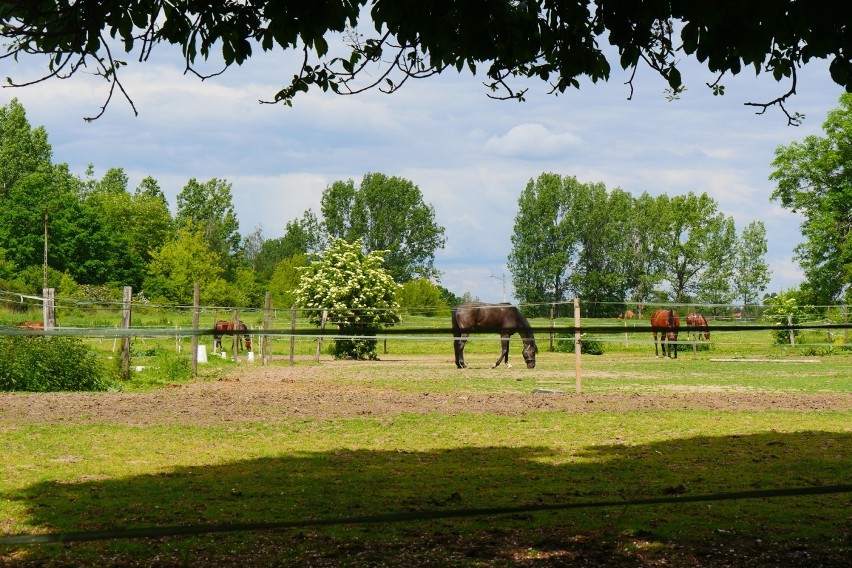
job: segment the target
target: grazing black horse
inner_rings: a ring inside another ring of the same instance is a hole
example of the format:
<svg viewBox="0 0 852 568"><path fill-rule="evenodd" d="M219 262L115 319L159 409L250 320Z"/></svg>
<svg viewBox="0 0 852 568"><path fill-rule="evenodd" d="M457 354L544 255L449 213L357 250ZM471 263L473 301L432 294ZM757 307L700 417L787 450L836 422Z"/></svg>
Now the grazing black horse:
<svg viewBox="0 0 852 568"><path fill-rule="evenodd" d="M224 320L219 320L215 323L214 344L214 352L221 351L222 347L221 339L223 334L219 332L234 331L234 325L232 321ZM247 351L251 351L251 336L248 334L238 336L238 349L243 348L243 340L245 343L245 348ZM247 331L247 326L240 320L236 328L237 331Z"/></svg>
<svg viewBox="0 0 852 568"><path fill-rule="evenodd" d="M668 342L668 356L671 358L677 358L677 339L680 322L677 312L673 309L667 310L662 309L654 311L651 318L651 323L655 347L655 357L659 357L657 340L659 332L661 334L660 343L662 350L663 357L667 357L667 351L666 346Z"/></svg>
<svg viewBox="0 0 852 568"><path fill-rule="evenodd" d="M534 368L537 348L532 330L529 323L516 306L504 304L466 303L456 307L452 311L452 326L454 338L455 361L458 368L466 368L464 360L464 348L467 338L472 331L496 332L500 334L502 351L500 357L492 368L499 366L504 359L507 367L511 367L508 361L509 345L509 337L516 332L522 337L524 345L522 354L528 368Z"/></svg>

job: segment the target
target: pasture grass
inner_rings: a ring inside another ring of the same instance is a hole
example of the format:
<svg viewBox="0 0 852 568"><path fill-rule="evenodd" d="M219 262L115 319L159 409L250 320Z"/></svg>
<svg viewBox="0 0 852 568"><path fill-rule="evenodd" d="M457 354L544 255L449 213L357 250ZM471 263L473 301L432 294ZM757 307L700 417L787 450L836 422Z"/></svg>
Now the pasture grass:
<svg viewBox="0 0 852 568"><path fill-rule="evenodd" d="M0 462L5 471L0 509L4 533L103 530L110 528L340 518L345 516L550 503L575 503L844 483L849 481L849 413L719 413L696 411L572 415L539 412L510 418L475 414L407 416L385 419L311 420L272 425L251 424L233 427L34 426L4 433L9 448ZM415 532L462 534L475 539L493 529L525 535L556 528L612 540L629 540L637 535L666 549L674 543L691 548L732 538L786 540L838 547L844 531L837 526L848 513L849 497L833 495L645 507L606 507L466 519L293 530L262 537L287 540L305 532L333 547L354 541L405 542ZM180 554L250 555L253 536L240 533L179 539L111 541L70 545L46 545L3 552L6 559L63 558L63 562L93 565L106 558L151 558L152 550L168 547ZM280 545L295 556L299 547Z"/></svg>

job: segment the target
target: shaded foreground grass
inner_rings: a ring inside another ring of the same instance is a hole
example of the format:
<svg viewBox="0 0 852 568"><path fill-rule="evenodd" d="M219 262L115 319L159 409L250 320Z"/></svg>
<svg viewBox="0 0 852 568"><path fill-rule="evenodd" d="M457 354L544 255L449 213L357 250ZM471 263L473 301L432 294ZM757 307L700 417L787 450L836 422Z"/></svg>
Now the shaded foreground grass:
<svg viewBox="0 0 852 568"><path fill-rule="evenodd" d="M290 418L269 423L138 425L99 423L22 423L0 418L0 528L3 534L97 531L136 527L205 526L235 523L321 521L382 514L620 501L626 505L376 524L357 523L276 530L0 547L0 565L268 566L415 565L491 566L518 565L728 566L733 565L845 566L850 552L850 494L629 506L631 500L786 488L831 486L852 483L852 411L780 411L767 406L765 411L721 411L529 412L512 415L467 412L389 415L352 418ZM591 392L667 392L673 389L752 389L772 397L780 393L849 392L848 360L803 367L778 367L769 372L715 363L699 358L662 361L622 357L588 359L585 387ZM444 359L316 366L310 370L310 388L320 393L332 382L345 381L381 396L382 391L419 392L527 391L539 381L573 380L569 358L544 353L536 371L486 368L492 356L472 357L473 369L456 372Z"/></svg>

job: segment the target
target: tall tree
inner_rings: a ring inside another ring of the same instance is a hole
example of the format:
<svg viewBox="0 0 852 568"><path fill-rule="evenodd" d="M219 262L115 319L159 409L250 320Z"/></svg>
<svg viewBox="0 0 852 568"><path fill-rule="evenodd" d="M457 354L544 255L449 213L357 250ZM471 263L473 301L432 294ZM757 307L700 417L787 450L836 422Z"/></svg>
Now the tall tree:
<svg viewBox="0 0 852 568"><path fill-rule="evenodd" d="M630 228L625 236L626 244L629 251L626 261L625 271L628 276L630 293L625 299L630 299L637 303L640 307L649 302L662 279L664 272L663 245L663 226L660 221L662 214L660 210L667 202L653 197L644 191L634 202Z"/></svg>
<svg viewBox="0 0 852 568"><path fill-rule="evenodd" d="M782 206L802 215L804 219L801 226L804 242L796 246L795 253L807 280L807 289L813 292L812 302L819 304L828 304L843 297L846 302L852 301L852 94L847 93L840 96L840 106L831 111L823 125L824 136L808 136L803 141L776 148L770 179L777 184L771 198L780 202Z"/></svg>
<svg viewBox="0 0 852 568"><path fill-rule="evenodd" d="M766 255L768 250L765 227L762 221L753 221L743 229L742 233L736 244L733 265L733 286L738 298L742 300L744 307L756 303L761 294L766 288L770 281L771 271L766 261Z"/></svg>
<svg viewBox="0 0 852 568"><path fill-rule="evenodd" d="M723 76L750 68L790 82L790 91L759 106L784 105L795 92L798 69L813 60L828 59L830 78L852 92L852 60L845 23L849 15L843 3L813 3L790 0L756 3L720 2L709 8L701 2L631 2L604 0L530 1L459 0L404 2L393 0L359 0L323 2L321 10L311 1L255 0L247 3L228 0L145 2L138 0L103 0L96 2L5 2L0 13L1 57L9 61L32 54L47 54L44 78L67 77L82 69L95 69L97 74L112 83L107 96L119 91L130 100L128 91L120 84L121 68L134 60L142 64L161 43L176 45L185 59L184 68L194 71L197 60L213 57L227 65L246 63L257 50L299 50L301 67L273 98L290 105L294 95L315 88L347 95L374 88L392 92L412 78L426 78L442 72L484 70L490 97L524 100L528 77L542 81L553 94L579 87L584 76L594 82L609 79L613 65L625 69L632 78L638 65L647 64L675 94L684 89L679 67L684 59L695 58L708 69L714 94L724 94ZM329 49L329 38L351 28L359 32L346 35L343 48ZM113 57L120 45L132 57ZM600 46L603 37L613 48Z"/></svg>
<svg viewBox="0 0 852 568"><path fill-rule="evenodd" d="M220 257L220 262L226 268L226 272L232 274L236 268L241 242L239 231L239 223L234 209L231 190L232 185L225 180L214 178L202 183L192 177L177 197L177 207L176 222L179 227L201 232L210 249Z"/></svg>
<svg viewBox="0 0 852 568"><path fill-rule="evenodd" d="M570 211L574 191L580 183L573 177L562 178L559 174L543 173L535 180L530 180L518 199L518 212L515 217L513 234L511 238L512 246L508 259L508 266L511 273L516 297L522 304L558 303L564 300L570 284L570 262L576 251L578 243L574 234Z"/></svg>
<svg viewBox="0 0 852 568"><path fill-rule="evenodd" d="M630 293L630 273L628 269L632 256L627 237L633 224L633 197L619 188L608 192L603 183L577 184L572 205L573 231L578 241L578 253L573 265L572 286L577 296L583 298L589 316L596 317L613 314L617 309L612 304L622 302Z"/></svg>
<svg viewBox="0 0 852 568"><path fill-rule="evenodd" d="M134 192L131 199L131 209L133 217L132 226L132 243L144 261L147 264L152 259L152 252L161 248L173 235L174 227L174 222L165 196L156 180L149 176L142 180Z"/></svg>
<svg viewBox="0 0 852 568"><path fill-rule="evenodd" d="M12 187L24 176L35 172L47 173L52 166L52 148L48 141L47 131L42 126L32 128L27 118L25 109L16 98L8 104L0 108L0 205L2 205Z"/></svg>
<svg viewBox="0 0 852 568"><path fill-rule="evenodd" d="M152 259L148 266L143 292L150 298L161 298L177 304L192 304L194 291L194 283L199 283L201 294L201 302L207 304L234 305L231 291L222 277L222 268L218 261L218 254L210 249L209 244L202 233L185 228L181 228L174 239L166 243L158 250L152 252Z"/></svg>
<svg viewBox="0 0 852 568"><path fill-rule="evenodd" d="M665 263L663 280L668 283L672 301L682 302L692 299L703 290L707 291L723 282L728 282L729 278L717 279L721 270L730 277L731 255L736 237L733 220L718 211L718 204L704 192L699 197L690 191L688 194L674 197L661 196L660 210L664 213L662 220L665 227L663 241Z"/></svg>
<svg viewBox="0 0 852 568"><path fill-rule="evenodd" d="M434 207L425 203L420 189L409 180L379 173L367 173L357 188L352 181L334 183L323 192L321 203L324 224L329 235L347 240L361 240L366 252L386 250L385 267L397 282L404 282L417 277L437 277L439 273L434 266L434 253L445 245L444 228L436 223Z"/></svg>
<svg viewBox="0 0 852 568"><path fill-rule="evenodd" d="M264 240L256 258L254 264L259 280L267 282L280 262L291 257L301 256L322 251L325 246L325 235L321 224L311 209L304 211L302 218L286 222L284 235L280 238Z"/></svg>

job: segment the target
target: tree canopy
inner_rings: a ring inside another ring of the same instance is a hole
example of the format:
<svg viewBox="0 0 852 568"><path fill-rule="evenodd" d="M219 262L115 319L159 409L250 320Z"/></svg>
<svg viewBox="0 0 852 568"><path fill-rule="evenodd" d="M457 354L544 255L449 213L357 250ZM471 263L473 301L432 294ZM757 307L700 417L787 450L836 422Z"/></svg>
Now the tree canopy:
<svg viewBox="0 0 852 568"><path fill-rule="evenodd" d="M795 247L796 256L805 274L812 301L823 304L842 298L847 302L852 300L852 94L845 93L840 97L840 106L832 111L823 125L825 136L808 136L803 141L777 147L770 179L778 184L771 197L803 217L802 231L805 241Z"/></svg>
<svg viewBox="0 0 852 568"><path fill-rule="evenodd" d="M735 291L753 301L768 283L765 234L762 224L753 224L746 228L741 242L737 239L733 220L718 211L716 202L706 194L650 197L647 193L637 198L619 188L608 190L602 183L581 183L575 178L546 172L530 182L520 195L508 263L517 297L524 304L542 304L541 311L570 297L583 297L590 316L613 315L626 300L641 304L657 301L727 303L733 299ZM738 260L734 255L739 251L744 258Z"/></svg>
<svg viewBox="0 0 852 568"><path fill-rule="evenodd" d="M270 98L289 105L297 94L315 88L347 95L375 88L392 93L408 80L428 77L450 70L484 71L485 85L490 97L524 100L527 77L544 82L553 94L580 87L580 79L608 80L615 65L634 73L641 64L655 70L675 94L683 88L680 69L686 56L697 59L712 74L708 84L716 94L724 93L723 77L750 68L788 82L789 89L774 100L750 103L761 108L783 103L796 92L797 70L814 59L829 59L831 79L852 92L852 52L849 48L848 29L852 8L842 2L755 2L671 0L664 2L635 2L620 0L422 0L414 3L395 0L362 0L294 1L170 0L162 3L143 0L14 0L0 5L0 57L11 61L31 54L47 56L43 77L8 78L10 84L23 86L51 78L68 78L81 69L94 70L110 83L106 105L117 90L134 103L121 84L121 69L129 63L119 55L122 50L143 63L161 43L179 46L188 72L204 77L198 66L207 60L227 66L246 63L257 51L279 50L301 52L301 62L290 81ZM329 46L342 37L343 47ZM801 117L787 113L793 123Z"/></svg>
<svg viewBox="0 0 852 568"><path fill-rule="evenodd" d="M434 258L437 250L443 248L445 243L444 228L435 221L434 207L424 202L420 189L410 180L378 173L367 173L357 188L352 180L335 182L324 190L321 200L321 210L325 229L329 237L362 242L366 251L386 251L384 266L399 284L418 277L437 277L439 273L434 266Z"/></svg>

